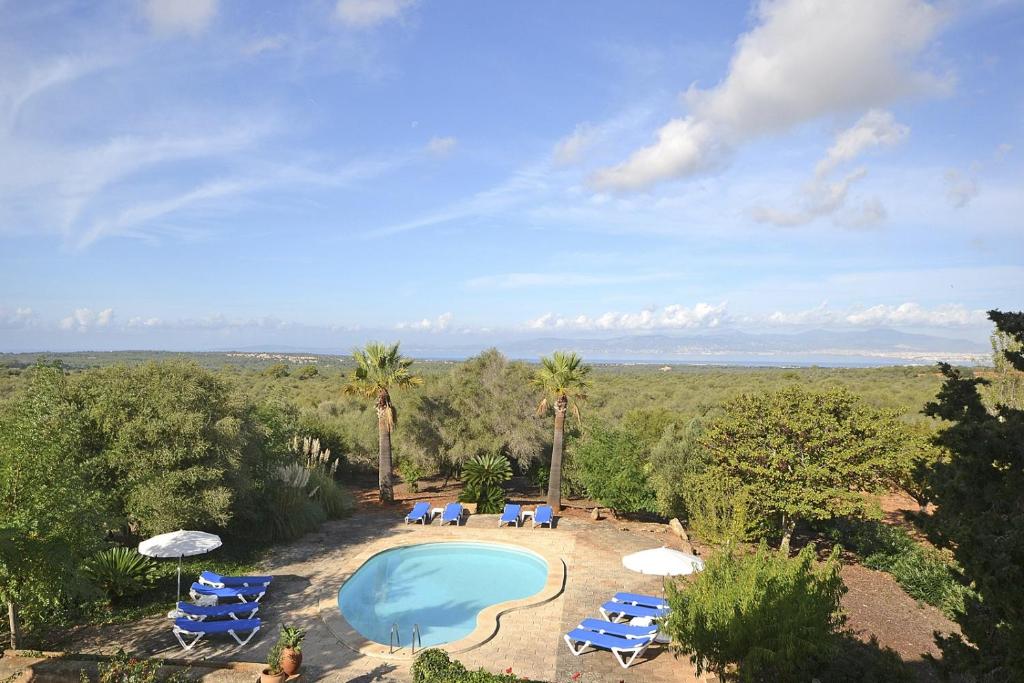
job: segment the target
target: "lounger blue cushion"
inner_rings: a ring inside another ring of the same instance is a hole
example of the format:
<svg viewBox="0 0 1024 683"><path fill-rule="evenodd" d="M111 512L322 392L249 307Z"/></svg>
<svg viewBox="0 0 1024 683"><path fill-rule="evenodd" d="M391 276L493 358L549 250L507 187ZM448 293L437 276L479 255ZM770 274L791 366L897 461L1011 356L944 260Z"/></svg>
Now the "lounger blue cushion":
<svg viewBox="0 0 1024 683"><path fill-rule="evenodd" d="M631 617L639 617L662 618L666 617L670 611L666 608L653 608L612 601L603 604L601 608L601 612L606 615L615 614Z"/></svg>
<svg viewBox="0 0 1024 683"><path fill-rule="evenodd" d="M266 586L270 584L273 578L272 576L229 576L210 571L203 571L200 576L200 582L215 587L239 587Z"/></svg>
<svg viewBox="0 0 1024 683"><path fill-rule="evenodd" d="M618 592L613 596L613 601L654 608L665 607L669 607L666 598L647 595L624 592Z"/></svg>
<svg viewBox="0 0 1024 683"><path fill-rule="evenodd" d="M448 523L455 522L457 525L461 518L463 511L463 507L460 503L454 502L446 505L442 515L442 523Z"/></svg>
<svg viewBox="0 0 1024 683"><path fill-rule="evenodd" d="M195 619L249 619L255 616L259 609L258 603L245 603L223 604L208 606L203 606L185 602L179 602L177 606L179 611L185 614L188 618Z"/></svg>
<svg viewBox="0 0 1024 683"><path fill-rule="evenodd" d="M429 502L420 502L415 504L410 512L405 519L406 523L413 522L424 522L427 516L429 515L431 507Z"/></svg>
<svg viewBox="0 0 1024 683"><path fill-rule="evenodd" d="M215 596L219 599L235 599L245 602L252 600L257 601L266 593L266 586L254 587L236 587L214 588L197 583L193 583L190 590L197 595L210 595Z"/></svg>
<svg viewBox="0 0 1024 683"><path fill-rule="evenodd" d="M503 524L512 524L519 525L521 513L521 505L515 504L506 504L499 522L499 527Z"/></svg>
<svg viewBox="0 0 1024 683"><path fill-rule="evenodd" d="M589 618L583 620L579 625L578 629L601 632L625 638L645 638L657 634L659 628L657 625L645 626L635 626L607 621L602 619L598 619Z"/></svg>
<svg viewBox="0 0 1024 683"><path fill-rule="evenodd" d="M548 524L549 526L552 524L553 514L553 510L551 506L547 505L542 505L537 507L533 517L533 526Z"/></svg>

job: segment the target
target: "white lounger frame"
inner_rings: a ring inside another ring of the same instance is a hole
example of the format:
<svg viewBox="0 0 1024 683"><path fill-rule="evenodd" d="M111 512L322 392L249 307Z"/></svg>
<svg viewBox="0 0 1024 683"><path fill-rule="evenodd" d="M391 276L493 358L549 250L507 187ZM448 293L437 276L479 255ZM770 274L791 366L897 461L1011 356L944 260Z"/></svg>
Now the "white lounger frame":
<svg viewBox="0 0 1024 683"><path fill-rule="evenodd" d="M654 637L644 639L643 644L630 648L620 648L614 647L609 649L622 668L627 669L641 653L642 654L654 641ZM578 656L584 653L588 647L592 646L591 641L575 641L567 634L563 636L570 650L574 656ZM623 655L627 653L632 653L628 660L624 660ZM577 647L574 647L574 642L583 643ZM595 650L604 649L603 647L593 646Z"/></svg>
<svg viewBox="0 0 1024 683"><path fill-rule="evenodd" d="M198 632L188 631L175 624L173 628L173 633L185 651L189 651L205 636L210 634L203 632ZM245 646L260 629L260 626L256 626L249 634L246 638L242 639L235 630L230 630L226 632L232 636L240 646ZM196 636L188 643L185 642L183 636Z"/></svg>

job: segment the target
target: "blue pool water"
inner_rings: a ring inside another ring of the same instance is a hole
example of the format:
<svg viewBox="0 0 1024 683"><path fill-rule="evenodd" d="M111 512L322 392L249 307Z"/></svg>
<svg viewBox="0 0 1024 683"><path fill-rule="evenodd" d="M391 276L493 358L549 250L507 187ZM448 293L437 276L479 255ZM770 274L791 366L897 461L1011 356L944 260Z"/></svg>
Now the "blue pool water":
<svg viewBox="0 0 1024 683"><path fill-rule="evenodd" d="M398 623L402 646L408 646L414 624L419 624L423 647L443 644L463 638L475 629L478 614L483 608L497 603L529 597L544 588L548 573L547 563L535 554L483 543L428 543L388 550L371 558L340 588L338 600L340 610L351 625L369 640L388 645L391 624Z"/></svg>

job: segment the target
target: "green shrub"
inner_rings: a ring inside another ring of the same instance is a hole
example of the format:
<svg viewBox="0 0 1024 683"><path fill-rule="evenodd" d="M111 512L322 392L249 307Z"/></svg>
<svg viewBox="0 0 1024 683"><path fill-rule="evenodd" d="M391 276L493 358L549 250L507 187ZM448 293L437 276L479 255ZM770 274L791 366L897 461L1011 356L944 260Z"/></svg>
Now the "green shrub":
<svg viewBox="0 0 1024 683"><path fill-rule="evenodd" d="M444 650L432 648L423 651L418 655L411 668L414 683L531 683L513 674L510 669L501 674L493 674L481 669L470 671L460 662L451 658Z"/></svg>
<svg viewBox="0 0 1024 683"><path fill-rule="evenodd" d="M182 683L191 679L186 672L177 672L167 675L161 673L162 666L159 660L141 659L129 656L124 650L120 650L108 660L110 661L98 663L98 683L156 683L160 681L167 683ZM87 683L91 680L83 670L80 675L81 683Z"/></svg>
<svg viewBox="0 0 1024 683"><path fill-rule="evenodd" d="M594 424L583 439L576 444L573 453L573 460L580 480L590 497L603 505L620 512L655 512L657 508L655 494L647 480L650 468L642 443L635 434L624 429L610 429L599 424Z"/></svg>
<svg viewBox="0 0 1024 683"><path fill-rule="evenodd" d="M823 566L816 567L814 546L806 546L794 559L770 550L763 543L754 555L741 556L733 552L722 552L711 557L692 585L672 584L668 585L668 599L672 609L664 629L672 636L674 649L690 655L700 675L709 670L725 678L730 667L736 666L736 679L743 681L809 680L835 650L837 633L844 622L840 609L840 598L846 590L839 575L839 555L837 547Z"/></svg>
<svg viewBox="0 0 1024 683"><path fill-rule="evenodd" d="M318 528L328 518L324 508L315 500L310 498L305 489L279 483L271 486L268 496L266 512L270 535L274 540L285 541L294 539Z"/></svg>
<svg viewBox="0 0 1024 683"><path fill-rule="evenodd" d="M512 476L511 467L507 458L499 453L493 453L474 457L464 463L462 470L462 479L465 485L460 501L477 503L477 513L487 514L500 513L504 507L505 495L502 485Z"/></svg>
<svg viewBox="0 0 1024 683"><path fill-rule="evenodd" d="M350 515L355 508L355 499L348 489L337 483L330 475L318 470L313 470L310 476L309 485L312 489L312 497L322 508L328 519L340 519Z"/></svg>
<svg viewBox="0 0 1024 683"><path fill-rule="evenodd" d="M83 565L83 571L93 584L103 592L112 604L137 595L154 584L156 569L156 563L148 557L142 555L132 548L118 547L99 551L89 558Z"/></svg>
<svg viewBox="0 0 1024 683"><path fill-rule="evenodd" d="M965 599L973 594L971 589L959 582L955 565L940 551L916 542L904 529L872 520L852 520L829 527L827 535L857 554L865 566L891 574L904 591L913 598L939 608L947 617L954 618L964 610Z"/></svg>
<svg viewBox="0 0 1024 683"><path fill-rule="evenodd" d="M399 463L396 469L403 481L407 484L412 492L419 492L419 487L418 480L425 476L425 471L417 462L409 458L404 458Z"/></svg>
<svg viewBox="0 0 1024 683"><path fill-rule="evenodd" d="M732 480L711 474L702 473L686 477L681 483L690 526L700 538L709 543L725 545L748 540L754 535L747 514L747 496Z"/></svg>

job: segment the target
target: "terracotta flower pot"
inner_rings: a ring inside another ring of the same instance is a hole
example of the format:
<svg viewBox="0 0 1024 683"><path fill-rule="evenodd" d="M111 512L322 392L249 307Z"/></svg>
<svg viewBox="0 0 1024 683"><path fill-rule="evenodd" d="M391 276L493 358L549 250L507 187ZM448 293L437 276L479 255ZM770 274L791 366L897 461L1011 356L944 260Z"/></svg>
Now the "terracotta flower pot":
<svg viewBox="0 0 1024 683"><path fill-rule="evenodd" d="M260 677L260 683L284 683L288 675L282 671L281 673L276 674L270 673L269 667L262 670Z"/></svg>
<svg viewBox="0 0 1024 683"><path fill-rule="evenodd" d="M290 648L284 648L281 653L281 660L280 665L283 671L289 676L295 675L300 669L302 662L302 655L301 651L297 652Z"/></svg>

